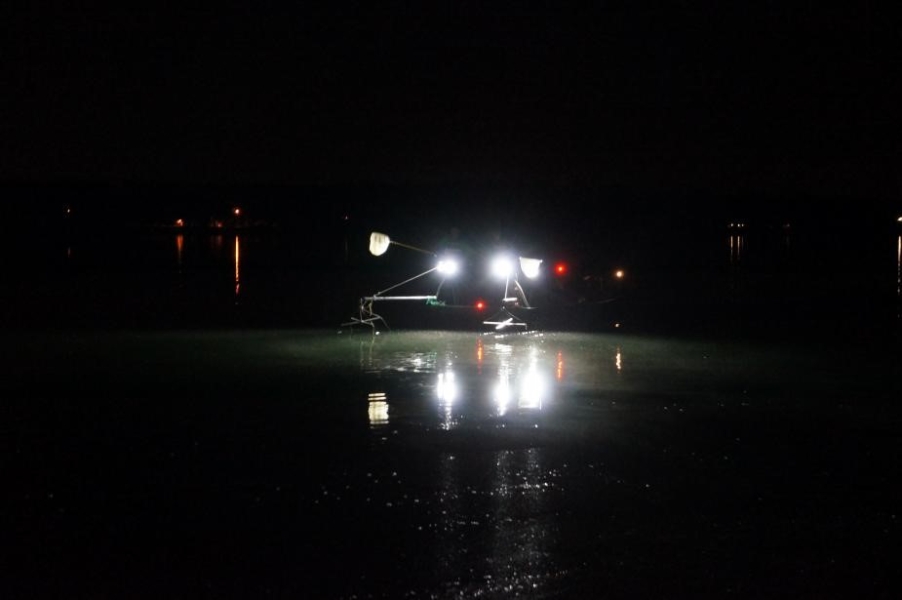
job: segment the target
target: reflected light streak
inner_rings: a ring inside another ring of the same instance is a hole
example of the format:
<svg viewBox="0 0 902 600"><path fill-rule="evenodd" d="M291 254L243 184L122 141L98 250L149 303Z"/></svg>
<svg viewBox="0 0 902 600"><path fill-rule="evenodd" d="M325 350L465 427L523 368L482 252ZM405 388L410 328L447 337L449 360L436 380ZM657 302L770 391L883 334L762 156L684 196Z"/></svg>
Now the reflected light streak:
<svg viewBox="0 0 902 600"><path fill-rule="evenodd" d="M622 371L622 357L621 348L617 346L615 357L615 366L617 371Z"/></svg>
<svg viewBox="0 0 902 600"><path fill-rule="evenodd" d="M458 391L456 383L454 379L454 373L450 370L446 370L446 371L438 374L438 379L436 392L438 399L444 403L453 404L458 394Z"/></svg>
<svg viewBox="0 0 902 600"><path fill-rule="evenodd" d="M493 399L498 408L498 415L503 416L506 414L508 406L510 402L511 394L508 374L506 370L499 373L499 380L494 389Z"/></svg>
<svg viewBox="0 0 902 600"><path fill-rule="evenodd" d="M742 235L729 235L730 259L731 264L740 261L742 257L743 245L744 239Z"/></svg>
<svg viewBox="0 0 902 600"><path fill-rule="evenodd" d="M184 234L177 234L176 237L177 263L179 268L183 267L182 266L183 254L184 238Z"/></svg>
<svg viewBox="0 0 902 600"><path fill-rule="evenodd" d="M897 239L897 296L902 297L902 234Z"/></svg>
<svg viewBox="0 0 902 600"><path fill-rule="evenodd" d="M902 320L902 235L897 236L897 320Z"/></svg>
<svg viewBox="0 0 902 600"><path fill-rule="evenodd" d="M368 372L374 372L377 368L378 364L374 361L373 352L375 344L375 336L368 342L360 342L360 357L359 362L361 370Z"/></svg>
<svg viewBox="0 0 902 600"><path fill-rule="evenodd" d="M562 352L558 350L556 357L556 361L555 378L559 381L563 380L564 374L564 361Z"/></svg>
<svg viewBox="0 0 902 600"><path fill-rule="evenodd" d="M442 428L449 429L454 425L452 409L454 403L458 395L458 390L453 371L447 369L443 372L439 373L436 388L436 395L439 401L439 405L443 412L443 421Z"/></svg>
<svg viewBox="0 0 902 600"><path fill-rule="evenodd" d="M535 409L541 410L543 406L543 400L548 386L545 378L536 370L535 365L532 365L527 373L523 378L521 384L521 393L518 405L520 408Z"/></svg>
<svg viewBox="0 0 902 600"><path fill-rule="evenodd" d="M506 413L511 400L512 395L510 386L511 366L511 359L513 351L513 347L507 344L495 343L493 349L495 354L497 355L499 363L498 372L498 382L495 386L493 393L493 398L498 408L498 413L501 417Z"/></svg>
<svg viewBox="0 0 902 600"><path fill-rule="evenodd" d="M368 415L371 428L387 425L389 421L389 410L386 393L382 392L373 392L368 395Z"/></svg>
<svg viewBox="0 0 902 600"><path fill-rule="evenodd" d="M235 238L234 253L235 279L235 293L236 299L239 294L240 290L240 238L236 234Z"/></svg>

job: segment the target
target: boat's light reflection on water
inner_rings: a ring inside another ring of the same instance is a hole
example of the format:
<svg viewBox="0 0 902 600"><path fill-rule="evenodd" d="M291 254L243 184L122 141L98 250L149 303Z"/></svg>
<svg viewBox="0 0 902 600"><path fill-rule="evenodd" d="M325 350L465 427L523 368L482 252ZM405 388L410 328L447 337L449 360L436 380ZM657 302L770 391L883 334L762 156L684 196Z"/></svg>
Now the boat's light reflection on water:
<svg viewBox="0 0 902 600"><path fill-rule="evenodd" d="M547 505L564 492L562 467L546 450L542 436L555 405L566 392L567 355L575 350L557 337L534 333L509 335L404 332L361 343L361 371L371 384L367 393L369 426L378 441L370 458L383 461L394 443L416 449L417 460L428 463L433 486L383 488L374 485L367 500L382 506L409 507L405 523L416 523L417 531L432 537L430 567L445 590L452 589L457 596L473 597L550 589L559 570L553 558L559 543L559 525L555 519L531 517L548 513ZM461 577L471 566L476 555L483 575L471 581ZM406 481L412 469L401 466L397 479ZM425 597L435 589L423 589Z"/></svg>
<svg viewBox="0 0 902 600"><path fill-rule="evenodd" d="M368 411L369 421L371 428L379 428L389 423L389 409L387 399L387 395L383 392L373 392L368 395Z"/></svg>
<svg viewBox="0 0 902 600"><path fill-rule="evenodd" d="M433 340L427 345L425 335L403 333L395 335L393 341L382 338L361 343L360 368L363 373L378 378L378 389L371 388L368 394L369 423L373 427L387 424L390 411L393 424L397 424L395 417L402 414L428 426L450 431L463 424L478 425L489 420L507 420L538 415L551 409L568 382L567 357L570 351L551 337L538 333L495 336L488 334L446 334L438 344ZM620 361L619 353L611 363ZM410 344L403 336L414 339Z"/></svg>
<svg viewBox="0 0 902 600"><path fill-rule="evenodd" d="M442 416L441 428L449 429L455 425L453 410L453 406L459 392L458 388L456 384L454 371L450 367L443 372L440 372L437 377L436 389L435 390Z"/></svg>
<svg viewBox="0 0 902 600"><path fill-rule="evenodd" d="M515 361L513 348L506 344L496 344L500 359L493 397L497 406L498 415L503 417L512 406L522 410L541 410L549 397L551 373L562 372L562 353L558 350L553 362L541 361L539 351L535 346L529 347L521 358Z"/></svg>

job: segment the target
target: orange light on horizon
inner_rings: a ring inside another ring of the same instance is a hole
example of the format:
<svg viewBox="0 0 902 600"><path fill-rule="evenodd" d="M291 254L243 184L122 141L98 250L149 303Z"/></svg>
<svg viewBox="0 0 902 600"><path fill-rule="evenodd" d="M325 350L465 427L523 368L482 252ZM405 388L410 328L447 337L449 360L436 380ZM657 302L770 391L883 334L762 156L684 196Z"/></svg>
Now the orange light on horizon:
<svg viewBox="0 0 902 600"><path fill-rule="evenodd" d="M235 216L239 216L241 212L241 210L239 207L235 207L233 211L233 212Z"/></svg>
<svg viewBox="0 0 902 600"><path fill-rule="evenodd" d="M555 274L561 276L566 274L568 270L567 263L559 262L555 264L554 270Z"/></svg>
<svg viewBox="0 0 902 600"><path fill-rule="evenodd" d="M619 270L619 269L615 271L615 276L617 279L621 279L623 278L625 274L623 270Z"/></svg>
<svg viewBox="0 0 902 600"><path fill-rule="evenodd" d="M184 222L182 218L178 218L177 220L176 218L175 225L177 227L182 227L184 226Z"/></svg>

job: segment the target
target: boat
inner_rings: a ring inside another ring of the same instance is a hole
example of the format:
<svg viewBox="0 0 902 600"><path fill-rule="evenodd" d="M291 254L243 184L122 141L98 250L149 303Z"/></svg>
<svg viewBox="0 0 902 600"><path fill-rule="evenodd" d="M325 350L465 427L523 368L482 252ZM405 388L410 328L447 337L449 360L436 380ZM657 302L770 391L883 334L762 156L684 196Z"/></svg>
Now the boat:
<svg viewBox="0 0 902 600"><path fill-rule="evenodd" d="M611 310L620 299L621 285L603 287L598 276L572 274L565 264L535 258L518 256L508 251L495 256L468 257L471 268L476 262L491 268L472 269L477 273L462 273L463 258L452 252L439 254L397 242L384 233L373 232L370 237L370 254L380 257L395 245L431 255L430 268L379 291L359 296L352 316L340 325L341 330L363 328L378 331L396 329L420 329L498 331L565 330L596 330L617 326L616 310ZM619 283L625 275L619 268L612 273L611 279Z"/></svg>

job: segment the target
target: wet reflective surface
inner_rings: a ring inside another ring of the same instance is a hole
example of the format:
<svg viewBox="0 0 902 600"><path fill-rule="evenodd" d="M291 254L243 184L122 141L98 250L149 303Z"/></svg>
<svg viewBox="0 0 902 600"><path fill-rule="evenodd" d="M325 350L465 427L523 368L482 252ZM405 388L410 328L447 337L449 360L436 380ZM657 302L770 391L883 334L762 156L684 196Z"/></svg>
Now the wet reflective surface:
<svg viewBox="0 0 902 600"><path fill-rule="evenodd" d="M538 332L510 335L414 331L374 335L276 329L235 331L5 333L2 383L5 567L9 596L123 597L532 598L641 597L892 597L897 590L893 557L899 548L899 412L898 351L848 344L781 344L631 335Z"/></svg>

